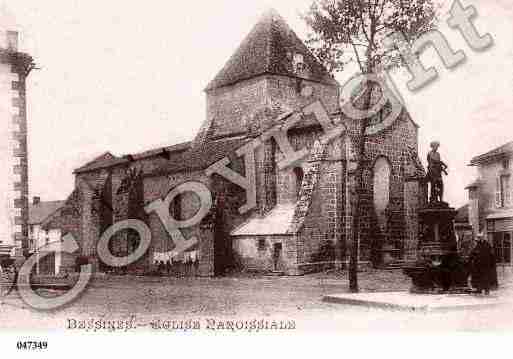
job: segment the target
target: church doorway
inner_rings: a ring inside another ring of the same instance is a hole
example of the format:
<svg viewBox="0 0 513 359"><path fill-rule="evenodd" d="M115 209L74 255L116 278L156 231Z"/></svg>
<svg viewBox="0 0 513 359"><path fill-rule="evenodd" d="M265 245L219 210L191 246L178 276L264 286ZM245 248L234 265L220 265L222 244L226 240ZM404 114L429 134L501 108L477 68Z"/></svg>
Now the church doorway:
<svg viewBox="0 0 513 359"><path fill-rule="evenodd" d="M273 246L273 252L272 256L273 264L273 270L275 271L279 271L280 269L280 265L282 253L282 243L274 243Z"/></svg>

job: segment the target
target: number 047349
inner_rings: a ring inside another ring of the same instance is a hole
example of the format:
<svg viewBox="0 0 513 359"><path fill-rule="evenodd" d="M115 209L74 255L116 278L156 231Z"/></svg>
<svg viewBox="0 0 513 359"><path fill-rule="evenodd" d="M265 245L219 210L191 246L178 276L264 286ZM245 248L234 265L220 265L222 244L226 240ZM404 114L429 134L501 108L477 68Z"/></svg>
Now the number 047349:
<svg viewBox="0 0 513 359"><path fill-rule="evenodd" d="M17 344L17 349L20 350L44 350L48 348L48 343L45 341L18 341Z"/></svg>

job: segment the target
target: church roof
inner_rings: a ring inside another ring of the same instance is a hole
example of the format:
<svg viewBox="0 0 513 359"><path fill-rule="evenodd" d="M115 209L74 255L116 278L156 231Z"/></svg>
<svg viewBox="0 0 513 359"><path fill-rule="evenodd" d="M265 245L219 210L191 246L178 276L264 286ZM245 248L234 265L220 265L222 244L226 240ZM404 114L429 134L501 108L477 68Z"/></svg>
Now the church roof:
<svg viewBox="0 0 513 359"><path fill-rule="evenodd" d="M153 149L139 153L127 155L120 157L114 155L109 152L106 152L80 167L74 170L74 173L82 173L115 166L120 164L124 164L128 163L132 160L137 160L162 154L164 151L171 154L177 153L188 150L190 147L190 141L185 142L170 146Z"/></svg>
<svg viewBox="0 0 513 359"><path fill-rule="evenodd" d="M147 174L147 176L153 176L164 175L172 173L201 170L205 169L214 163L222 159L226 156L232 156L239 147L249 140L247 137L233 137L213 141L209 141L200 146L178 154L173 156L166 164Z"/></svg>
<svg viewBox="0 0 513 359"><path fill-rule="evenodd" d="M337 85L336 81L318 61L278 13L274 10L268 10L261 18L244 40L236 51L217 75L208 85L206 91L229 85L264 74L271 74L306 78L313 81L330 84ZM308 69L308 75L298 74L293 69L293 59L294 55L302 55L304 63Z"/></svg>

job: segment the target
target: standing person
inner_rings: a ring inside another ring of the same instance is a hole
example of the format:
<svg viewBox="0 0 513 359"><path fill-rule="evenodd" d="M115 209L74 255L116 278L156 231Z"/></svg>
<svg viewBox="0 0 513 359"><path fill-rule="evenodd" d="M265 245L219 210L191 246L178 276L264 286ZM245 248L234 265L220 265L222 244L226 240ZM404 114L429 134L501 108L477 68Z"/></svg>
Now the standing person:
<svg viewBox="0 0 513 359"><path fill-rule="evenodd" d="M471 254L472 278L471 282L473 287L477 289L478 293L482 293L484 291L485 295L489 295L490 289L498 285L497 280L495 256L494 257L492 246L484 239L484 234L480 233L477 236L477 243Z"/></svg>
<svg viewBox="0 0 513 359"><path fill-rule="evenodd" d="M158 272L159 276L162 276L164 273L164 267L165 269L164 261L162 260L160 260L158 264Z"/></svg>
<svg viewBox="0 0 513 359"><path fill-rule="evenodd" d="M166 267L168 277L170 275L171 267L171 261L169 258L166 262Z"/></svg>

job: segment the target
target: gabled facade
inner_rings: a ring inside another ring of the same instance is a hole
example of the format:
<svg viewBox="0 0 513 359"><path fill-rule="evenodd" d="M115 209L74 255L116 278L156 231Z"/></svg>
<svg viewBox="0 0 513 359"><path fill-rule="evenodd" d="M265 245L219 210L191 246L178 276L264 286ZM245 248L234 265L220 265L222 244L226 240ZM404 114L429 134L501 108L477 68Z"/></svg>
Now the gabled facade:
<svg viewBox="0 0 513 359"><path fill-rule="evenodd" d="M477 167L477 178L470 184L466 188L469 194L469 215L474 233L483 232L487 234L488 239L495 249L498 263L511 264L512 250L513 220L513 189L511 177L513 173L513 141L481 155L474 157L469 165Z"/></svg>

